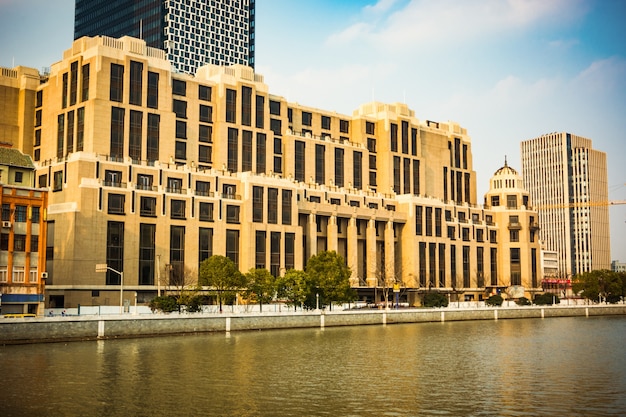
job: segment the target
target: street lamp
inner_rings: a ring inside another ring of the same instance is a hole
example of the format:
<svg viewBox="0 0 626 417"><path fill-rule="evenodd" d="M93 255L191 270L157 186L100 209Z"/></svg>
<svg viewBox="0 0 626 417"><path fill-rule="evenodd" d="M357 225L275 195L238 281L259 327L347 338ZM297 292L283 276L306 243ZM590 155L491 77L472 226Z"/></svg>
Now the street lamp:
<svg viewBox="0 0 626 417"><path fill-rule="evenodd" d="M109 270L120 275L120 314L123 314L123 273L122 271L118 271L110 267L106 264L96 264L96 272L105 272Z"/></svg>
<svg viewBox="0 0 626 417"><path fill-rule="evenodd" d="M319 311L319 293L316 293L316 311Z"/></svg>

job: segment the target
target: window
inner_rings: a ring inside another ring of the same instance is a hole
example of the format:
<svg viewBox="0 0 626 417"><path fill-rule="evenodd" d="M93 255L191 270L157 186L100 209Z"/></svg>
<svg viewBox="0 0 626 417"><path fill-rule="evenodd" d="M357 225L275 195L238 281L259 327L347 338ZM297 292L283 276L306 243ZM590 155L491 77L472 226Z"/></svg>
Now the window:
<svg viewBox="0 0 626 417"><path fill-rule="evenodd" d="M490 230L489 233L489 239L490 243L497 243L497 231L493 230Z"/></svg>
<svg viewBox="0 0 626 417"><path fill-rule="evenodd" d="M376 139L372 138L368 138L367 141L367 148L369 152L375 153L376 151Z"/></svg>
<svg viewBox="0 0 626 417"><path fill-rule="evenodd" d="M331 128L331 118L328 116L321 116L321 128L325 130L330 130Z"/></svg>
<svg viewBox="0 0 626 417"><path fill-rule="evenodd" d="M82 107L77 109L77 121L76 144L76 151L82 151L84 146L84 117L85 111L84 107Z"/></svg>
<svg viewBox="0 0 626 417"><path fill-rule="evenodd" d="M469 241L470 239L470 229L465 227L463 228L462 229L462 237L463 241Z"/></svg>
<svg viewBox="0 0 626 417"><path fill-rule="evenodd" d="M129 147L129 156L135 161L141 160L142 148L142 129L143 113L139 111L130 110L130 124Z"/></svg>
<svg viewBox="0 0 626 417"><path fill-rule="evenodd" d="M176 120L176 127L175 132L176 138L186 139L187 137L187 125L186 121Z"/></svg>
<svg viewBox="0 0 626 417"><path fill-rule="evenodd" d="M155 245L156 225L152 224L140 224L139 249L139 285L154 285L155 267Z"/></svg>
<svg viewBox="0 0 626 417"><path fill-rule="evenodd" d="M156 217L156 198L152 197L140 196L140 216L145 217Z"/></svg>
<svg viewBox="0 0 626 417"><path fill-rule="evenodd" d="M393 152L397 152L398 148L398 128L397 124L393 123L390 126L390 141L391 151Z"/></svg>
<svg viewBox="0 0 626 417"><path fill-rule="evenodd" d="M415 213L416 223L416 235L420 236L421 235L423 234L423 207L421 206L417 206L415 207L416 211Z"/></svg>
<svg viewBox="0 0 626 417"><path fill-rule="evenodd" d="M176 141L175 146L175 158L181 160L185 160L187 159L186 154L186 143L181 141Z"/></svg>
<svg viewBox="0 0 626 417"><path fill-rule="evenodd" d="M255 126L258 128L263 129L264 127L265 109L264 104L265 106L265 98L266 97L257 95L256 98L256 122Z"/></svg>
<svg viewBox="0 0 626 417"><path fill-rule="evenodd" d="M271 224L277 224L278 208L278 189L274 188L268 188L268 197L267 218L267 222Z"/></svg>
<svg viewBox="0 0 626 417"><path fill-rule="evenodd" d="M186 94L186 82L181 80L176 79L172 79L172 84L173 94L183 96L187 95Z"/></svg>
<svg viewBox="0 0 626 417"><path fill-rule="evenodd" d="M211 163L212 161L212 148L211 146L207 146L199 145L198 157L198 161L201 163Z"/></svg>
<svg viewBox="0 0 626 417"><path fill-rule="evenodd" d="M375 135L375 123L367 121L366 122L366 134L371 135ZM369 149L369 146L368 147Z"/></svg>
<svg viewBox="0 0 626 417"><path fill-rule="evenodd" d="M282 225L291 225L292 221L292 190L282 190Z"/></svg>
<svg viewBox="0 0 626 417"><path fill-rule="evenodd" d="M68 86L68 73L64 73L62 77L62 107L64 110L67 106Z"/></svg>
<svg viewBox="0 0 626 417"><path fill-rule="evenodd" d="M515 195L507 195L507 208L514 209L518 208L517 207L517 196Z"/></svg>
<svg viewBox="0 0 626 417"><path fill-rule="evenodd" d="M247 126L251 126L252 108L252 89L246 86L242 86L241 109L241 124Z"/></svg>
<svg viewBox="0 0 626 417"><path fill-rule="evenodd" d="M510 248L510 265L511 285L521 285L521 267L520 248Z"/></svg>
<svg viewBox="0 0 626 417"><path fill-rule="evenodd" d="M210 182L202 181L196 181L196 195L201 196L209 196L210 194Z"/></svg>
<svg viewBox="0 0 626 417"><path fill-rule="evenodd" d="M39 223L40 219L40 207L36 206L32 206L31 209L31 220L33 224L35 224Z"/></svg>
<svg viewBox="0 0 626 417"><path fill-rule="evenodd" d="M14 175L14 182L17 183L22 183L23 179L23 172L17 171L16 171Z"/></svg>
<svg viewBox="0 0 626 417"><path fill-rule="evenodd" d="M409 150L408 135L408 130L409 130L407 121L402 121L401 126L402 152L404 154L408 154Z"/></svg>
<svg viewBox="0 0 626 417"><path fill-rule="evenodd" d="M260 269L264 269L266 265L266 232L262 231L256 231L255 236L255 268Z"/></svg>
<svg viewBox="0 0 626 417"><path fill-rule="evenodd" d="M497 248L491 248L490 251L490 267L491 281L491 285L494 286L498 285L498 277Z"/></svg>
<svg viewBox="0 0 626 417"><path fill-rule="evenodd" d="M335 148L335 162L334 167L335 173L335 185L339 187L344 187L344 149L340 148Z"/></svg>
<svg viewBox="0 0 626 417"><path fill-rule="evenodd" d="M62 158L64 153L65 128L65 114L59 114L57 118L57 158Z"/></svg>
<svg viewBox="0 0 626 417"><path fill-rule="evenodd" d="M401 173L400 170L401 161L400 157L393 156L393 187L394 193L399 194L400 194Z"/></svg>
<svg viewBox="0 0 626 417"><path fill-rule="evenodd" d="M311 126L312 122L312 114L309 112L302 112L302 125L307 126Z"/></svg>
<svg viewBox="0 0 626 417"><path fill-rule="evenodd" d="M206 122L211 123L212 121L212 108L211 106L203 105L201 103L199 110L199 118L201 122Z"/></svg>
<svg viewBox="0 0 626 417"><path fill-rule="evenodd" d="M212 126L204 125L199 125L199 140L200 142L211 143L212 141Z"/></svg>
<svg viewBox="0 0 626 417"><path fill-rule="evenodd" d="M90 68L89 64L86 64L82 66L82 80L81 84L82 88L81 98L81 102L89 99L89 84L90 72Z"/></svg>
<svg viewBox="0 0 626 417"><path fill-rule="evenodd" d="M135 105L142 106L142 90L143 68L143 64L139 62L131 61L130 68L130 92L129 103Z"/></svg>
<svg viewBox="0 0 626 417"><path fill-rule="evenodd" d="M111 157L117 159L121 160L123 158L124 142L124 122L125 110L121 108L112 107L111 124L111 129L110 152Z"/></svg>
<svg viewBox="0 0 626 417"><path fill-rule="evenodd" d="M212 256L213 252L212 250L213 246L213 229L209 228L199 228L199 241L198 245L199 257L199 263L207 259Z"/></svg>
<svg viewBox="0 0 626 417"><path fill-rule="evenodd" d="M122 172L120 171L109 170L105 170L105 174L104 183L105 186L114 187L122 187L122 181L121 183L122 176Z"/></svg>
<svg viewBox="0 0 626 417"><path fill-rule="evenodd" d="M418 195L420 194L420 161L418 160L413 160L413 194Z"/></svg>
<svg viewBox="0 0 626 417"><path fill-rule="evenodd" d="M463 264L463 287L468 288L471 286L470 277L470 247L468 246L463 246L462 260Z"/></svg>
<svg viewBox="0 0 626 417"><path fill-rule="evenodd" d="M159 157L159 146L160 116L156 114L148 114L148 120L147 143L147 159L149 163L156 161Z"/></svg>
<svg viewBox="0 0 626 417"><path fill-rule="evenodd" d="M185 219L185 208L186 202L183 200L178 200L172 199L171 202L171 216L170 214L171 219Z"/></svg>
<svg viewBox="0 0 626 417"><path fill-rule="evenodd" d="M226 122L232 123L236 123L236 101L237 91L230 89L226 89L226 115L225 113Z"/></svg>
<svg viewBox="0 0 626 417"><path fill-rule="evenodd" d="M343 133L349 133L349 121L345 120L340 120L340 132Z"/></svg>
<svg viewBox="0 0 626 417"><path fill-rule="evenodd" d="M262 133L257 133L256 166L256 174L265 173L266 169L266 135Z"/></svg>
<svg viewBox="0 0 626 417"><path fill-rule="evenodd" d="M159 74L154 72L148 71L148 78L147 101L147 107L152 108L158 108L158 101L159 91L158 87L159 81Z"/></svg>
<svg viewBox="0 0 626 417"><path fill-rule="evenodd" d="M108 196L108 214L124 214L125 195L121 194L114 194L110 193Z"/></svg>
<svg viewBox="0 0 626 417"><path fill-rule="evenodd" d="M187 102L180 100L173 99L173 110L176 115L177 118L181 118L186 119L187 117Z"/></svg>
<svg viewBox="0 0 626 417"><path fill-rule="evenodd" d="M315 144L315 179L316 183L321 184L325 183L325 145Z"/></svg>
<svg viewBox="0 0 626 417"><path fill-rule="evenodd" d="M274 134L276 136L281 136L282 134L282 124L280 119L270 119L270 129Z"/></svg>
<svg viewBox="0 0 626 417"><path fill-rule="evenodd" d="M74 134L75 114L74 110L67 113L67 146L66 153L68 154L74 152Z"/></svg>
<svg viewBox="0 0 626 417"><path fill-rule="evenodd" d="M278 117L281 113L281 107L280 102L272 100L270 100L269 104L270 110L270 114L273 115L278 115Z"/></svg>
<svg viewBox="0 0 626 417"><path fill-rule="evenodd" d="M13 266L12 277L12 281L16 283L24 283L25 281L25 274L24 267L22 266Z"/></svg>
<svg viewBox="0 0 626 417"><path fill-rule="evenodd" d="M213 203L204 202L200 202L199 205L199 219L202 221L213 221Z"/></svg>
<svg viewBox="0 0 626 417"><path fill-rule="evenodd" d="M122 102L123 82L124 66L116 64L111 64L110 85L110 101Z"/></svg>
<svg viewBox="0 0 626 417"><path fill-rule="evenodd" d="M493 207L499 206L499 196L491 196L491 206L495 206Z"/></svg>
<svg viewBox="0 0 626 417"><path fill-rule="evenodd" d="M60 191L62 190L63 180L63 171L55 171L53 175L53 191Z"/></svg>
<svg viewBox="0 0 626 417"><path fill-rule="evenodd" d="M410 194L411 192L411 160L407 158L403 158L403 193L406 194Z"/></svg>
<svg viewBox="0 0 626 417"><path fill-rule="evenodd" d="M212 88L208 86L203 85L199 85L198 95L198 99L206 101L211 101L212 92Z"/></svg>
<svg viewBox="0 0 626 417"><path fill-rule="evenodd" d="M185 250L185 226L172 226L170 228L170 264L172 268L169 273L169 285L182 285L184 282L184 272Z"/></svg>
<svg viewBox="0 0 626 417"><path fill-rule="evenodd" d="M238 171L238 130L234 128L228 128L227 157L227 169L232 172Z"/></svg>
<svg viewBox="0 0 626 417"><path fill-rule="evenodd" d="M511 230L509 231L510 235L510 242L519 242L519 230Z"/></svg>
<svg viewBox="0 0 626 417"><path fill-rule="evenodd" d="M108 266L117 271L124 271L124 266L123 262L124 258L124 223L122 222L109 221L107 224L106 263ZM107 269L106 278L106 285L120 285L120 274L119 274Z"/></svg>
<svg viewBox="0 0 626 417"><path fill-rule="evenodd" d="M242 171L246 172L247 171L252 171L252 158L253 154L252 143L252 132L244 130L242 133Z"/></svg>
<svg viewBox="0 0 626 417"><path fill-rule="evenodd" d="M295 141L295 146L294 165L295 163L294 172L294 176L296 181L305 182L305 166L306 162L305 157L305 142L301 141Z"/></svg>
<svg viewBox="0 0 626 417"><path fill-rule="evenodd" d="M231 205L227 205L226 208L226 219L227 223L233 224L234 223L239 223L240 213L240 208L239 206Z"/></svg>
<svg viewBox="0 0 626 417"><path fill-rule="evenodd" d="M168 177L168 179L166 191L172 193L178 193L178 194L182 193L182 179L178 178Z"/></svg>
<svg viewBox="0 0 626 417"><path fill-rule="evenodd" d="M137 174L137 183L136 187L137 189L142 190L154 191L153 186L153 177L152 175L144 174Z"/></svg>
<svg viewBox="0 0 626 417"><path fill-rule="evenodd" d="M253 186L252 193L253 213L253 222L263 222L263 187Z"/></svg>
<svg viewBox="0 0 626 417"><path fill-rule="evenodd" d="M226 229L226 256L234 262L236 266L238 266L239 248L239 230L230 230Z"/></svg>

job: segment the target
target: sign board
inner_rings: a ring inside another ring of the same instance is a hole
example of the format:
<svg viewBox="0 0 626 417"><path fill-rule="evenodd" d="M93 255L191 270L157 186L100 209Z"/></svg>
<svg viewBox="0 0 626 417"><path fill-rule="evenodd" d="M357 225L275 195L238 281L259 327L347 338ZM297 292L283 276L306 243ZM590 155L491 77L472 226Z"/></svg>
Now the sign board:
<svg viewBox="0 0 626 417"><path fill-rule="evenodd" d="M96 264L96 272L107 272L107 264Z"/></svg>

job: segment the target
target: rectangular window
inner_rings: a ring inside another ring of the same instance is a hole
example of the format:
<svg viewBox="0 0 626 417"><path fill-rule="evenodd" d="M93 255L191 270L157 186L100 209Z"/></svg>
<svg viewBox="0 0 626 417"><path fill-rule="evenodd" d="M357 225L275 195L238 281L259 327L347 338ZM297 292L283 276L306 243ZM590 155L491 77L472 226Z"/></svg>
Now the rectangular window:
<svg viewBox="0 0 626 417"><path fill-rule="evenodd" d="M82 78L81 85L82 89L81 96L81 102L87 101L89 98L89 90L90 68L90 64L86 64L82 66Z"/></svg>
<svg viewBox="0 0 626 417"><path fill-rule="evenodd" d="M186 121L176 120L175 129L175 136L176 138L185 139L187 138L187 125Z"/></svg>
<svg viewBox="0 0 626 417"><path fill-rule="evenodd" d="M315 144L315 180L317 184L325 184L325 145Z"/></svg>
<svg viewBox="0 0 626 417"><path fill-rule="evenodd" d="M271 232L270 237L270 273L275 277L279 276L280 272L280 256L281 236L281 232Z"/></svg>
<svg viewBox="0 0 626 417"><path fill-rule="evenodd" d="M491 285L493 286L497 286L498 284L498 265L497 252L497 248L491 248L490 251L490 265Z"/></svg>
<svg viewBox="0 0 626 417"><path fill-rule="evenodd" d="M173 110L176 115L177 118L186 119L187 117L187 102L182 100L178 100L174 99L173 102Z"/></svg>
<svg viewBox="0 0 626 417"><path fill-rule="evenodd" d="M130 91L129 104L141 106L142 104L142 91L143 69L143 64L139 62L131 61L130 66Z"/></svg>
<svg viewBox="0 0 626 417"><path fill-rule="evenodd" d="M172 199L170 203L171 203L171 209L170 218L173 219L185 219L186 217L186 206L186 201L182 200L178 200Z"/></svg>
<svg viewBox="0 0 626 417"><path fill-rule="evenodd" d="M239 254L239 230L230 230L226 229L226 256L234 262L236 266L238 266Z"/></svg>
<svg viewBox="0 0 626 417"><path fill-rule="evenodd" d="M418 195L420 194L420 161L418 160L413 160L413 194Z"/></svg>
<svg viewBox="0 0 626 417"><path fill-rule="evenodd" d="M484 275L484 247L476 247L476 262L477 285L480 289L485 286Z"/></svg>
<svg viewBox="0 0 626 417"><path fill-rule="evenodd" d="M440 208L435 208L435 236L437 237L441 237L442 235L442 209Z"/></svg>
<svg viewBox="0 0 626 417"><path fill-rule="evenodd" d="M391 123L390 128L390 143L391 151L393 152L397 152L398 148L398 128L397 124L393 123Z"/></svg>
<svg viewBox="0 0 626 417"><path fill-rule="evenodd" d="M260 269L264 269L266 265L266 231L256 231L255 236L255 268Z"/></svg>
<svg viewBox="0 0 626 417"><path fill-rule="evenodd" d="M425 220L426 224L425 226L426 236L432 236L432 224L433 218L432 214L433 210L432 207L426 207L425 211L426 215Z"/></svg>
<svg viewBox="0 0 626 417"><path fill-rule="evenodd" d="M110 154L111 157L117 160L121 160L125 154L123 154L124 148L124 122L125 110L122 108L113 107L111 117L111 129Z"/></svg>
<svg viewBox="0 0 626 417"><path fill-rule="evenodd" d="M451 285L453 289L456 289L457 282L456 275L456 246L451 244L450 249L450 259L451 281Z"/></svg>
<svg viewBox="0 0 626 417"><path fill-rule="evenodd" d="M413 128L411 130L411 153L413 156L417 156L417 129Z"/></svg>
<svg viewBox="0 0 626 417"><path fill-rule="evenodd" d="M125 66L111 63L110 84L110 101L118 102L122 102L123 84L124 67Z"/></svg>
<svg viewBox="0 0 626 417"><path fill-rule="evenodd" d="M416 235L421 236L423 232L423 207L421 206L417 206L415 207L416 211L416 217L415 215L416 221Z"/></svg>
<svg viewBox="0 0 626 417"><path fill-rule="evenodd" d="M199 145L198 150L198 160L200 163L204 163L209 164L212 162L212 148L211 146L207 146Z"/></svg>
<svg viewBox="0 0 626 417"><path fill-rule="evenodd" d="M204 125L199 125L199 141L202 142L207 143L211 143L212 141L212 126Z"/></svg>
<svg viewBox="0 0 626 417"><path fill-rule="evenodd" d="M291 225L292 221L292 191L283 189L282 192L282 225Z"/></svg>
<svg viewBox="0 0 626 417"><path fill-rule="evenodd" d="M426 263L426 242L419 242L418 248L419 264L419 279L420 287L427 288L426 279L426 270L427 272Z"/></svg>
<svg viewBox="0 0 626 417"><path fill-rule="evenodd" d="M124 222L119 222L109 221L107 224L107 235L106 258L106 264L111 268L117 271L123 272L124 268ZM106 278L106 285L120 285L121 279L120 274L119 274L107 269Z"/></svg>
<svg viewBox="0 0 626 417"><path fill-rule="evenodd" d="M462 258L463 264L463 288L471 288L470 275L470 246L463 246L462 250L463 250Z"/></svg>
<svg viewBox="0 0 626 417"><path fill-rule="evenodd" d="M209 258L213 255L213 228L199 228L198 256L199 262L200 263Z"/></svg>
<svg viewBox="0 0 626 417"><path fill-rule="evenodd" d="M301 141L295 141L294 164L295 164L294 169L294 176L296 181L305 182L305 168L306 164L305 155L305 142Z"/></svg>
<svg viewBox="0 0 626 417"><path fill-rule="evenodd" d="M340 132L348 134L349 132L349 125L350 125L349 121L345 120L340 120Z"/></svg>
<svg viewBox="0 0 626 417"><path fill-rule="evenodd" d="M155 246L156 224L141 224L140 226L139 251L139 285L154 285L155 269Z"/></svg>
<svg viewBox="0 0 626 417"><path fill-rule="evenodd" d="M280 119L272 119L274 118L270 119L270 130L273 132L275 136L282 136L282 123Z"/></svg>
<svg viewBox="0 0 626 417"><path fill-rule="evenodd" d="M150 114L149 112L148 117L147 142L147 159L150 165L151 164L159 159L160 116L157 114Z"/></svg>
<svg viewBox="0 0 626 417"><path fill-rule="evenodd" d="M187 159L186 154L186 148L187 144L184 142L180 141L176 141L175 146L175 159L181 160L185 160Z"/></svg>
<svg viewBox="0 0 626 417"><path fill-rule="evenodd" d="M236 90L226 89L226 100L225 117L226 122L231 123L236 123L236 100L237 94Z"/></svg>
<svg viewBox="0 0 626 417"><path fill-rule="evenodd" d="M367 121L366 122L366 134L371 135L375 135L375 123Z"/></svg>
<svg viewBox="0 0 626 417"><path fill-rule="evenodd" d="M294 269L295 265L295 233L285 233L285 259L284 264L286 270Z"/></svg>
<svg viewBox="0 0 626 417"><path fill-rule="evenodd" d="M196 190L195 194L199 196L210 196L210 182L204 181L196 181Z"/></svg>
<svg viewBox="0 0 626 417"><path fill-rule="evenodd" d="M63 182L63 171L55 171L53 175L53 191L60 191L62 190Z"/></svg>
<svg viewBox="0 0 626 417"><path fill-rule="evenodd" d="M200 104L199 109L199 119L201 122L212 123L212 107L207 105Z"/></svg>
<svg viewBox="0 0 626 417"><path fill-rule="evenodd" d="M66 153L68 154L74 152L74 134L75 116L75 112L70 110L67 114L67 148Z"/></svg>
<svg viewBox="0 0 626 417"><path fill-rule="evenodd" d="M76 142L76 152L83 151L84 147L84 119L85 111L84 107L82 107L77 109L77 119Z"/></svg>
<svg viewBox="0 0 626 417"><path fill-rule="evenodd" d="M268 200L267 219L268 224L277 224L278 206L278 189L274 188L268 188Z"/></svg>
<svg viewBox="0 0 626 417"><path fill-rule="evenodd" d="M62 107L64 110L67 106L68 100L68 73L64 73L62 77Z"/></svg>
<svg viewBox="0 0 626 417"><path fill-rule="evenodd" d="M394 193L399 194L400 194L401 190L400 188L401 180L401 161L400 157L394 156L393 159L393 187Z"/></svg>
<svg viewBox="0 0 626 417"><path fill-rule="evenodd" d="M280 116L281 112L281 106L280 102L272 100L269 101L270 113L272 115L276 115Z"/></svg>
<svg viewBox="0 0 626 417"><path fill-rule="evenodd" d="M57 118L57 158L62 158L64 154L65 128L65 114L59 114Z"/></svg>
<svg viewBox="0 0 626 417"><path fill-rule="evenodd" d="M75 105L77 100L78 82L78 62L71 62L70 69L70 86L69 93L70 106Z"/></svg>
<svg viewBox="0 0 626 417"><path fill-rule="evenodd" d="M240 208L239 206L231 205L227 205L226 208L226 219L227 223L236 224L240 223Z"/></svg>
<svg viewBox="0 0 626 417"><path fill-rule="evenodd" d="M172 84L173 94L175 95L186 96L186 82L178 79L174 79L172 80Z"/></svg>
<svg viewBox="0 0 626 417"><path fill-rule="evenodd" d="M124 214L125 199L125 195L121 194L114 194L110 193L108 196L108 214Z"/></svg>
<svg viewBox="0 0 626 417"><path fill-rule="evenodd" d="M156 109L158 107L159 87L158 89L159 79L159 74L154 72L149 71L148 74L147 102L147 107Z"/></svg>
<svg viewBox="0 0 626 417"><path fill-rule="evenodd" d="M411 160L407 158L403 158L403 193L406 194L410 194L411 192Z"/></svg>
<svg viewBox="0 0 626 417"><path fill-rule="evenodd" d="M302 115L302 125L305 126L311 126L312 124L312 114L309 112L304 112L303 110Z"/></svg>
<svg viewBox="0 0 626 417"><path fill-rule="evenodd" d="M247 126L251 126L252 108L252 89L246 86L242 86L241 109L241 124Z"/></svg>
<svg viewBox="0 0 626 417"><path fill-rule="evenodd" d="M436 254L436 243L429 243L429 286L434 287L436 286L436 261L437 263Z"/></svg>
<svg viewBox="0 0 626 417"><path fill-rule="evenodd" d="M168 280L170 285L181 286L184 284L184 272L185 250L185 226L176 226L172 225L170 228L170 267Z"/></svg>
<svg viewBox="0 0 626 417"><path fill-rule="evenodd" d="M264 127L265 109L264 104L265 106L265 97L263 96L257 95L256 98L256 105L255 126L258 128L263 129Z"/></svg>
<svg viewBox="0 0 626 417"><path fill-rule="evenodd" d="M253 186L252 193L253 213L253 222L258 222L263 223L263 187Z"/></svg>
<svg viewBox="0 0 626 417"><path fill-rule="evenodd" d="M142 125L143 113L139 111L130 110L130 125L129 148L129 156L135 161L141 160L142 146Z"/></svg>
<svg viewBox="0 0 626 417"><path fill-rule="evenodd" d="M145 217L156 217L156 198L152 197L140 196L140 216Z"/></svg>
<svg viewBox="0 0 626 417"><path fill-rule="evenodd" d="M335 148L335 165L334 163L335 171L335 185L339 187L344 187L344 150L341 148Z"/></svg>
<svg viewBox="0 0 626 417"><path fill-rule="evenodd" d="M265 173L266 169L266 135L263 133L257 133L256 138L257 138L256 151L256 173L258 174Z"/></svg>
<svg viewBox="0 0 626 417"><path fill-rule="evenodd" d="M231 172L238 172L238 130L234 128L228 128L227 158L227 169Z"/></svg>
<svg viewBox="0 0 626 417"><path fill-rule="evenodd" d="M521 285L521 267L520 248L510 248L510 265L511 285Z"/></svg>
<svg viewBox="0 0 626 417"><path fill-rule="evenodd" d="M321 116L321 128L325 130L330 130L331 128L331 118L328 116Z"/></svg>
<svg viewBox="0 0 626 417"><path fill-rule="evenodd" d="M409 152L409 145L408 136L409 126L407 121L402 121L401 124L401 139L402 153L404 154L408 154Z"/></svg>
<svg viewBox="0 0 626 417"><path fill-rule="evenodd" d="M200 202L199 205L199 217L200 221L213 221L213 210L214 208L213 203L204 202Z"/></svg>
<svg viewBox="0 0 626 417"><path fill-rule="evenodd" d="M199 85L198 96L199 99L205 101L211 101L212 97L212 88L208 86L203 85Z"/></svg>
<svg viewBox="0 0 626 417"><path fill-rule="evenodd" d="M362 177L363 173L362 166L362 152L358 151L353 151L353 187L357 189L362 189ZM375 185L375 181L374 183L373 185Z"/></svg>

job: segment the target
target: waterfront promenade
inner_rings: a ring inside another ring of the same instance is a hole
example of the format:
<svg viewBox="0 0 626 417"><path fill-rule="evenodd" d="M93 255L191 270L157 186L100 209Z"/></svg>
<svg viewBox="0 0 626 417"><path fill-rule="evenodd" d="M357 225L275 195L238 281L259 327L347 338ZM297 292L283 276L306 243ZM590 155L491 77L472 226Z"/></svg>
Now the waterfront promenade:
<svg viewBox="0 0 626 417"><path fill-rule="evenodd" d="M299 328L320 328L341 326L386 325L401 323L413 323L481 320L501 320L531 318L542 319L557 317L582 317L616 315L626 315L626 304L611 305L601 304L597 305L573 305L508 307L442 308L365 309L304 311L229 312L227 307L222 313L217 312L201 313L140 314L139 311L122 314L94 315L55 315L51 317L23 318L0 318L0 344L15 344L144 337L165 335L256 330Z"/></svg>

